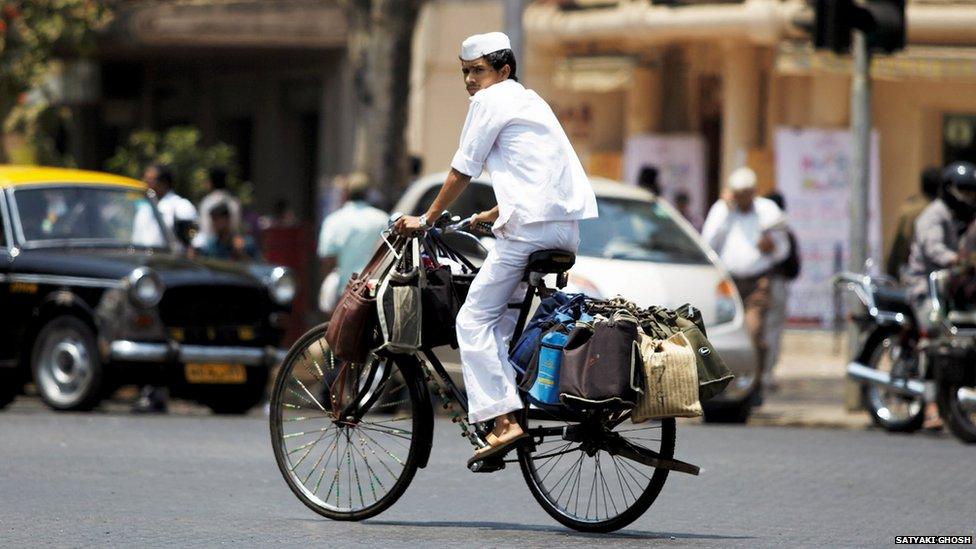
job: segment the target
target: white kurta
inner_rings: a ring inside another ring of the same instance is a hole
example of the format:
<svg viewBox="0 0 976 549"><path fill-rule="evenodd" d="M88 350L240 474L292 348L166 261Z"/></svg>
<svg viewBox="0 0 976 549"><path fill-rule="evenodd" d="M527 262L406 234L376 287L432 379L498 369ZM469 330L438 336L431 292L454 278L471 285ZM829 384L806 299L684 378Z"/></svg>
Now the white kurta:
<svg viewBox="0 0 976 549"><path fill-rule="evenodd" d="M541 249L559 249L575 252L579 243L578 220L598 216L595 195L569 140L549 106L534 92L509 79L479 91L472 98L459 146L451 167L464 174L477 177L485 169L489 174L501 214L492 229L498 239L474 281L457 319L457 334L469 404L469 421L480 422L520 409L522 404L516 389L514 372L508 361L508 346L516 320L507 307L522 279L529 254Z"/></svg>
<svg viewBox="0 0 976 549"><path fill-rule="evenodd" d="M725 200L720 200L713 205L706 218L702 231L702 237L716 252L731 275L736 278L748 278L766 273L774 266L786 259L789 253L789 241L786 231L786 216L773 201L760 197L754 199L753 208L746 213L730 207ZM762 253L757 246L764 233L769 235L773 242L773 251L768 254Z"/></svg>

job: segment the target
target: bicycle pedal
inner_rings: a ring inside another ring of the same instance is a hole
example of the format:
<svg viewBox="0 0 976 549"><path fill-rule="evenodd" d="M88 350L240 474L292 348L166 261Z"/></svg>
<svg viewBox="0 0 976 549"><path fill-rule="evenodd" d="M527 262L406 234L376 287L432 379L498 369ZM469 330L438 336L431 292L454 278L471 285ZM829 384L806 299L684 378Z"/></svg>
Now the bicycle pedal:
<svg viewBox="0 0 976 549"><path fill-rule="evenodd" d="M473 462L469 465L469 470L475 473L489 473L501 470L505 468L505 462L501 459L488 459L486 460L480 460Z"/></svg>

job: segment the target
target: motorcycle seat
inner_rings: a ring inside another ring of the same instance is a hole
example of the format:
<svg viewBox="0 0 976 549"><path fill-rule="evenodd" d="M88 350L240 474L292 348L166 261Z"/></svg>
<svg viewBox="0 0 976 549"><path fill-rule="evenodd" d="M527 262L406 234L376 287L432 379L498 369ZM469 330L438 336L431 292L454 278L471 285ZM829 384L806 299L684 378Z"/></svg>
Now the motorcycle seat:
<svg viewBox="0 0 976 549"><path fill-rule="evenodd" d="M874 298L876 306L879 310L897 313L901 313L914 317L914 312L908 300L907 291L902 288L880 286L874 288Z"/></svg>

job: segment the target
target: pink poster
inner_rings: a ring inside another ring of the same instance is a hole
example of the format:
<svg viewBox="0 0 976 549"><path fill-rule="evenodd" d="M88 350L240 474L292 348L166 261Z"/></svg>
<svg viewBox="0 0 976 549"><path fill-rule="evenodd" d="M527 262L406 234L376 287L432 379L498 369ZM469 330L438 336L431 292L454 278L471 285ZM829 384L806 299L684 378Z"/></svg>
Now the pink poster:
<svg viewBox="0 0 976 549"><path fill-rule="evenodd" d="M802 268L800 277L792 283L787 314L794 321L830 326L840 311L831 279L838 270L847 270L850 235L850 197L851 137L847 130L781 128L777 130L775 144L776 184L786 201L789 224L797 238L801 254ZM881 231L880 227L878 137L875 131L872 136L870 167L868 236L870 255L878 266L880 258Z"/></svg>

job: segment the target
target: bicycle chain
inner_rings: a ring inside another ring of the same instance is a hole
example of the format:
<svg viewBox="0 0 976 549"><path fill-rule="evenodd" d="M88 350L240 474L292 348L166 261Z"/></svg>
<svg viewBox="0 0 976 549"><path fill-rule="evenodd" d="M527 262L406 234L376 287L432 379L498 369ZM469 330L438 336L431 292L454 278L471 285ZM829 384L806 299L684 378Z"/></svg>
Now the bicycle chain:
<svg viewBox="0 0 976 549"><path fill-rule="evenodd" d="M476 432L461 413L455 409L454 402L447 394L435 375L431 372L426 361L420 360L423 372L425 382L432 388L434 392L440 399L442 404L442 408L448 411L451 417L451 422L459 425L462 438L467 438L475 449L481 448L483 444Z"/></svg>

